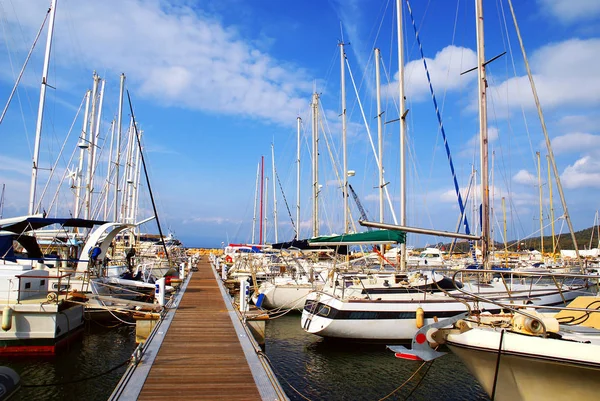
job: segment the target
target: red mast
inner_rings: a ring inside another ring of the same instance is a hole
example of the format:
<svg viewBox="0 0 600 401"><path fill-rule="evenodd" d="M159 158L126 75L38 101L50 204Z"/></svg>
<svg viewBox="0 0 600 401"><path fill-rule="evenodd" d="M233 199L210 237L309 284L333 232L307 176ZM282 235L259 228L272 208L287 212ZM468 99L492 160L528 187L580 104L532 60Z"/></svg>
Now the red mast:
<svg viewBox="0 0 600 401"><path fill-rule="evenodd" d="M264 156L261 156L261 165L260 198L260 221L259 228L260 226L259 240L259 244L262 245L263 243L263 203L264 181Z"/></svg>

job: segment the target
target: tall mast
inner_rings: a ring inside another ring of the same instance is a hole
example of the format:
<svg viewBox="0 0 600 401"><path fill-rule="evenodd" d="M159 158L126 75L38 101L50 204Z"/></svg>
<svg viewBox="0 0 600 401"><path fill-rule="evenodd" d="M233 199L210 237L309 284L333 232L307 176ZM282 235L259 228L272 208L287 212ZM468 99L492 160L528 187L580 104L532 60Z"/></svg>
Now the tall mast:
<svg viewBox="0 0 600 401"><path fill-rule="evenodd" d="M486 92L487 86L485 66L484 34L483 19L483 7L482 0L476 0L477 45L478 63L478 86L479 94L478 98L479 112L480 144L481 186L482 203L481 218L482 222L481 231L482 236L481 245L483 267L487 269L488 263L490 234L489 221L489 194L488 171L488 145L487 122L487 109Z"/></svg>
<svg viewBox="0 0 600 401"><path fill-rule="evenodd" d="M118 211L119 187L120 169L121 147L122 125L122 119L123 101L124 93L125 75L122 73L120 77L120 85L119 100L117 122L117 144L115 168L115 182L114 205L114 221L118 221Z"/></svg>
<svg viewBox="0 0 600 401"><path fill-rule="evenodd" d="M555 236L554 216L553 199L552 183L551 178L550 159L549 155L546 155L548 167L548 184L549 190L550 212L551 227L552 245L552 257L555 258L556 249Z"/></svg>
<svg viewBox="0 0 600 401"><path fill-rule="evenodd" d="M315 92L313 95L311 106L312 112L312 153L313 169L312 173L313 189L313 237L317 237L319 234L318 202L319 189L318 174L318 115L319 95Z"/></svg>
<svg viewBox="0 0 600 401"><path fill-rule="evenodd" d="M91 110L89 123L88 144L87 177L85 200L85 212L84 216L86 219L90 219L91 205L91 197L93 189L93 175L95 155L95 126L97 94L100 77L99 77L94 70L93 77L94 83L93 85L91 103Z"/></svg>
<svg viewBox="0 0 600 401"><path fill-rule="evenodd" d="M111 132L108 164L107 164L106 187L105 199L104 204L104 210L103 219L107 221L108 215L108 207L109 203L110 187L111 187L110 182L112 163L114 143L115 127L115 119L111 123Z"/></svg>
<svg viewBox="0 0 600 401"><path fill-rule="evenodd" d="M260 163L258 163L257 166L256 178L255 187L255 195L254 204L253 215L252 232L251 243L255 245L255 239L256 219L257 207L259 188L258 189L259 181L260 167Z"/></svg>
<svg viewBox="0 0 600 401"><path fill-rule="evenodd" d="M296 193L297 191L296 224L296 232L295 238L299 240L300 222L300 168L301 138L301 118L297 116L297 188Z"/></svg>
<svg viewBox="0 0 600 401"><path fill-rule="evenodd" d="M343 173L343 199L344 221L344 228L343 233L348 233L349 224L348 211L348 176L347 153L347 138L346 115L346 104L345 81L345 58L344 43L342 40L339 45L340 47L340 56L341 78L341 97L342 131Z"/></svg>
<svg viewBox="0 0 600 401"><path fill-rule="evenodd" d="M80 218L81 200L81 192L82 184L83 166L85 153L85 149L89 146L86 139L88 120L91 93L90 90L87 90L85 95L86 103L82 130L78 147L80 148L79 153L79 160L77 172L75 194L75 199L74 218Z"/></svg>
<svg viewBox="0 0 600 401"><path fill-rule="evenodd" d="M263 220L264 198L263 199L264 192L264 156L261 156L261 169L260 192L260 216L259 229L260 227L259 236L259 244L262 245L263 243Z"/></svg>
<svg viewBox="0 0 600 401"><path fill-rule="evenodd" d="M263 212L264 220L263 228L264 232L263 237L265 245L267 242L267 237L268 215L268 201L266 201L264 203L264 214ZM265 200L269 199L268 198L268 184L269 178L267 177L269 176L265 177L264 189L265 193L264 196ZM260 243L263 244L263 242Z"/></svg>
<svg viewBox="0 0 600 401"><path fill-rule="evenodd" d="M539 209L540 231L540 251L542 255L542 260L543 262L544 243L543 239L544 235L543 224L543 206L542 204L543 200L543 196L541 176L541 164L540 151L536 152L537 160L538 178L539 200Z"/></svg>
<svg viewBox="0 0 600 401"><path fill-rule="evenodd" d="M36 127L36 133L32 163L32 171L28 214L31 215L38 211L35 210L35 200L37 180L37 174L39 158L39 153L43 118L45 102L46 89L48 77L48 73L55 17L57 0L52 0L51 7L50 5L51 12L49 21L45 55L40 93L39 103Z"/></svg>
<svg viewBox="0 0 600 401"><path fill-rule="evenodd" d="M273 207L274 205L273 213L274 235L275 239L275 243L279 243L278 239L277 216L277 207L276 174L275 162L274 149L274 145L273 142L271 148L272 152L272 174L273 180L272 178L273 184Z"/></svg>
<svg viewBox="0 0 600 401"><path fill-rule="evenodd" d="M569 228L572 241L575 249L577 261L581 262L576 236L568 210L560 177L552 149L550 139L547 132L546 126L533 77L529 65L520 31L516 18L511 0L507 0L509 5L515 26L524 60L525 66L532 90L542 129L543 132L548 153L551 163L563 209L565 221L566 221Z"/></svg>
<svg viewBox="0 0 600 401"><path fill-rule="evenodd" d="M383 165L383 140L381 100L380 71L380 49L376 48L374 49L375 55L376 88L377 112L378 142L379 172L379 222L384 223L384 188Z"/></svg>
<svg viewBox="0 0 600 401"><path fill-rule="evenodd" d="M129 207L129 194L132 181L131 169L132 163L133 153L134 139L134 122L132 117L127 133L127 150L125 162L125 168L124 177L125 179L123 183L121 206L121 218L123 222L127 222L128 213Z"/></svg>
<svg viewBox="0 0 600 401"><path fill-rule="evenodd" d="M406 146L406 123L405 119L407 111L406 104L404 82L404 54L403 31L403 13L402 0L396 0L397 10L397 31L398 53L398 63L399 73L398 79L399 83L400 125L400 212L400 225L406 226ZM400 270L406 270L406 243L401 243Z"/></svg>
<svg viewBox="0 0 600 401"><path fill-rule="evenodd" d="M140 142L140 146L136 147L136 159L135 164L133 189L132 200L131 215L130 220L132 224L135 224L137 216L138 209L140 178L141 170L142 166L141 159L141 155L143 150L141 146L141 142L144 130L139 130L139 135L138 139Z"/></svg>

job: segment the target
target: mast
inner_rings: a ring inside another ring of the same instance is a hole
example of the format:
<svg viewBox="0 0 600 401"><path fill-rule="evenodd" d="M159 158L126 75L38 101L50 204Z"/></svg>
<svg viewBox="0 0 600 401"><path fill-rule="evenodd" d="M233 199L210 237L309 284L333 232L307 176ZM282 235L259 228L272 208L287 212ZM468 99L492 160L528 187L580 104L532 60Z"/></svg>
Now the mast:
<svg viewBox="0 0 600 401"><path fill-rule="evenodd" d="M295 238L299 240L300 220L300 173L301 161L300 156L301 150L300 145L301 147L301 118L297 116L297 190L296 188L297 196L296 219L296 234Z"/></svg>
<svg viewBox="0 0 600 401"><path fill-rule="evenodd" d="M264 204L264 214L263 212L264 220L263 228L264 232L263 237L265 245L267 242L267 237L268 215L268 201L265 201ZM264 195L265 199L268 199L268 184L269 178L267 177L269 176L265 177L264 189L265 193ZM263 244L262 241L261 244Z"/></svg>
<svg viewBox="0 0 600 401"><path fill-rule="evenodd" d="M504 245L504 251L505 267L508 267L508 255L507 234L507 225L506 216L505 201L505 197L502 197L501 202L502 200L503 221L503 225Z"/></svg>
<svg viewBox="0 0 600 401"><path fill-rule="evenodd" d="M536 154L537 160L538 178L539 200L539 209L540 231L540 251L542 255L542 260L543 262L544 243L543 238L544 234L543 225L543 206L542 204L543 200L543 196L541 176L541 169L540 154L539 150Z"/></svg>
<svg viewBox="0 0 600 401"><path fill-rule="evenodd" d="M550 159L548 155L546 155L547 162L548 166L548 181L549 191L550 213L551 226L552 248L552 254L553 260L555 257L556 249L555 236L554 215L553 200L553 196L551 176Z"/></svg>
<svg viewBox="0 0 600 401"><path fill-rule="evenodd" d="M341 93L342 135L343 169L343 199L344 221L344 228L343 233L348 233L349 222L348 213L348 176L347 153L347 137L346 114L346 104L345 81L345 58L344 43L342 40L339 45L340 47L340 56L341 78Z"/></svg>
<svg viewBox="0 0 600 401"><path fill-rule="evenodd" d="M117 122L117 148L115 168L115 182L114 205L114 221L118 221L118 215L119 183L121 148L122 125L122 121L123 101L124 93L125 75L122 73L120 77L120 83L119 100Z"/></svg>
<svg viewBox="0 0 600 401"><path fill-rule="evenodd" d="M260 193L260 215L259 230L260 228L259 235L259 244L262 245L263 243L263 216L264 204L263 200L264 190L264 156L261 156L261 170Z"/></svg>
<svg viewBox="0 0 600 401"><path fill-rule="evenodd" d="M380 74L380 49L376 48L374 49L375 55L376 88L377 114L378 140L379 173L379 222L384 223L384 196L383 157L383 143L381 97Z"/></svg>
<svg viewBox="0 0 600 401"><path fill-rule="evenodd" d="M48 73L55 17L57 0L53 0L50 7L51 11L48 29L46 48L43 68L39 102L36 129L36 133L32 163L32 171L28 214L32 215L36 212L35 207L35 200L37 180L37 175L42 126L45 102L46 89L48 77Z"/></svg>
<svg viewBox="0 0 600 401"><path fill-rule="evenodd" d="M74 218L80 218L81 198L80 200L81 195L83 166L85 153L85 150L89 145L86 140L88 120L90 101L90 97L91 93L90 90L87 90L85 95L86 103L82 130L78 147L80 148L79 153L79 160L77 172L75 194L75 199Z"/></svg>
<svg viewBox="0 0 600 401"><path fill-rule="evenodd" d="M114 142L115 128L115 119L111 123L111 134L108 163L107 165L106 186L106 191L104 205L104 210L103 219L107 221L108 215L108 210L110 190L110 184L111 168L113 153Z"/></svg>
<svg viewBox="0 0 600 401"><path fill-rule="evenodd" d="M489 216L489 193L488 170L488 145L487 122L487 109L486 92L487 86L485 66L484 32L483 19L483 0L476 0L477 43L478 65L478 86L479 94L478 98L479 112L480 144L481 186L482 203L481 218L481 239L481 246L483 269L488 268L489 244L490 239Z"/></svg>
<svg viewBox="0 0 600 401"><path fill-rule="evenodd" d="M141 143L144 131L139 129L139 134L138 139L140 143L136 150L135 174L134 179L133 190L133 194L132 201L133 205L131 209L131 223L135 224L138 212L139 194L140 181L141 169L141 156L143 149ZM134 230L138 230L137 226Z"/></svg>
<svg viewBox="0 0 600 401"><path fill-rule="evenodd" d="M255 196L254 200L253 217L252 230L252 234L251 243L255 245L255 238L256 218L258 195L259 190L258 186L259 182L260 166L260 162L259 164L258 162L257 167L255 186Z"/></svg>
<svg viewBox="0 0 600 401"><path fill-rule="evenodd" d="M312 173L313 189L313 237L317 237L319 234L318 202L319 187L318 178L318 115L319 95L315 92L313 95L311 106L312 112L312 153L313 169Z"/></svg>
<svg viewBox="0 0 600 401"><path fill-rule="evenodd" d="M531 71L529 65L519 27L516 18L511 0L508 1L522 52L527 73L534 98L546 144L556 182L564 213L564 217L568 225L575 250L577 259L581 264L581 261L574 229L569 214L560 177L552 149L550 139L548 135L539 99ZM583 265L580 266L583 272Z"/></svg>
<svg viewBox="0 0 600 401"><path fill-rule="evenodd" d="M278 239L277 216L277 212L276 179L275 157L274 154L274 145L273 142L271 148L272 152L272 174L273 180L272 178L273 184L273 207L274 205L273 213L274 223L273 221L274 227L274 231L275 243L279 243Z"/></svg>
<svg viewBox="0 0 600 401"><path fill-rule="evenodd" d="M94 70L93 77L94 83L93 85L91 103L91 109L89 122L88 145L87 175L85 199L85 213L84 215L85 219L90 219L91 203L91 196L93 189L92 187L93 183L93 171L94 167L93 163L95 159L95 129L96 105L99 80L101 80Z"/></svg>
<svg viewBox="0 0 600 401"><path fill-rule="evenodd" d="M406 148L406 123L405 118L407 114L404 83L404 54L403 31L403 8L401 0L396 0L397 10L397 30L398 52L398 63L399 73L398 79L399 83L400 125L400 180L401 184L400 189L400 224L406 227ZM401 243L400 270L406 271L406 243Z"/></svg>
<svg viewBox="0 0 600 401"><path fill-rule="evenodd" d="M2 218L3 212L4 202L5 190L6 184L3 183L2 186L2 190L0 196L0 219Z"/></svg>

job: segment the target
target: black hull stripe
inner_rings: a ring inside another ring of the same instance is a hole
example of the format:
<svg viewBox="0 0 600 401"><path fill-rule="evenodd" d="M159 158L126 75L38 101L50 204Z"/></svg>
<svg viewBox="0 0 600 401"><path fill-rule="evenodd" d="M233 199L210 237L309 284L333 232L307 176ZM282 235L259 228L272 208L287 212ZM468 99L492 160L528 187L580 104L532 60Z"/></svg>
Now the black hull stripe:
<svg viewBox="0 0 600 401"><path fill-rule="evenodd" d="M310 314L334 320L389 320L416 319L416 307L414 311L373 311L351 310L339 310L330 306L320 303L316 305L309 300L305 305L304 310ZM425 312L423 317L427 319L452 317L464 312L468 309L451 311L444 310ZM496 309L484 309L485 312L496 314L501 312L500 308ZM563 305L562 301L550 304L543 305L548 306Z"/></svg>

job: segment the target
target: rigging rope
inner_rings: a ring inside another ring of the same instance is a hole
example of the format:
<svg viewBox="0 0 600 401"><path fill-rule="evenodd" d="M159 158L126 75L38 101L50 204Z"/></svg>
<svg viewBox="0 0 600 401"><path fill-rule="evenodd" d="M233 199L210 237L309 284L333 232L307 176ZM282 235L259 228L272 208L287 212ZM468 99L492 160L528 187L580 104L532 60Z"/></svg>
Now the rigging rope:
<svg viewBox="0 0 600 401"><path fill-rule="evenodd" d="M276 170L275 175L280 188L287 211L291 221L291 223L295 233L297 233L297 230L288 204L282 185L277 171Z"/></svg>
<svg viewBox="0 0 600 401"><path fill-rule="evenodd" d="M409 13L422 60L424 65L431 95L434 104L436 115L443 138L444 144L450 167L453 179L455 190L458 200L460 211L464 218L465 233L470 235L470 229L465 211L465 206L460 191L460 189L456 175L447 138L437 103L437 101L431 80L429 71L417 28L415 22L410 5L409 0L406 0L407 8ZM473 241L469 240L469 245L473 259L476 263L476 256L475 249L473 245Z"/></svg>

